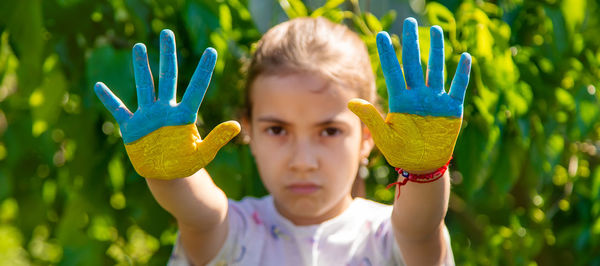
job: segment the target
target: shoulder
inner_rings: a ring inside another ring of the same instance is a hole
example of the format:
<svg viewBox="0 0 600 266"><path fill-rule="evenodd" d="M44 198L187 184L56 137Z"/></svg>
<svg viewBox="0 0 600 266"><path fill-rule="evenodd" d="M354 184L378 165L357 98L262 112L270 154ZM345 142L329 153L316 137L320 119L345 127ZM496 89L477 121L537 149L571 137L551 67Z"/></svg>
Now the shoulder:
<svg viewBox="0 0 600 266"><path fill-rule="evenodd" d="M245 197L239 201L229 199L228 219L231 230L243 236L247 235L248 231L253 231L257 229L261 229L264 225L263 221L273 219L273 201L272 196L268 195L260 198L252 197Z"/></svg>

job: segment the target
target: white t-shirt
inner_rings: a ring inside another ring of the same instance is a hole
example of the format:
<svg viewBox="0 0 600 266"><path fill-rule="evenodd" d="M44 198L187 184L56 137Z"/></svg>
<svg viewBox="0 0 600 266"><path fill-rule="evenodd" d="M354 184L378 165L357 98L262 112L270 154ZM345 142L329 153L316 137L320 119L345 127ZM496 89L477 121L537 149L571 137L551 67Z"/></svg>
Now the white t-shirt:
<svg viewBox="0 0 600 266"><path fill-rule="evenodd" d="M394 237L391 222L392 206L386 205L360 198L355 198L348 209L344 211L341 215L317 225L297 226L279 214L275 208L271 195L259 199L246 196L241 202L229 200L229 231L226 241L216 257L207 265L262 265L266 266L295 265L346 265L351 266L390 265L405 265ZM178 238L168 265L175 266L190 265ZM445 265L454 265L453 255L450 246L450 239L447 229L443 228L447 248Z"/></svg>

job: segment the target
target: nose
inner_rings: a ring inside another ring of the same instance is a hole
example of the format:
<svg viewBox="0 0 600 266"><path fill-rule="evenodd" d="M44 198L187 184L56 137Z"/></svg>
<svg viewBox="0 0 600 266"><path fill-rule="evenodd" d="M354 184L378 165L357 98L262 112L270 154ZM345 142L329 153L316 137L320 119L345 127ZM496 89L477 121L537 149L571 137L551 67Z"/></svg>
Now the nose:
<svg viewBox="0 0 600 266"><path fill-rule="evenodd" d="M291 170L298 171L312 171L318 169L318 162L316 154L316 150L313 146L310 141L311 140L297 140L294 145L292 152L289 166Z"/></svg>

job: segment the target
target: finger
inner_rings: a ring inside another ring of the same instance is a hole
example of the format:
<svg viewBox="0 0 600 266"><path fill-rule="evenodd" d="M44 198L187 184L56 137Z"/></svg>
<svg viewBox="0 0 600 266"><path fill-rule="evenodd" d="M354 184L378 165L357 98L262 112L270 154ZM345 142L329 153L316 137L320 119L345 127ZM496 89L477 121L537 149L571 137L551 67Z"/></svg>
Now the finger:
<svg viewBox="0 0 600 266"><path fill-rule="evenodd" d="M384 134L389 128L376 108L366 100L356 98L350 100L348 104L348 108L359 117L362 122L367 126L374 136Z"/></svg>
<svg viewBox="0 0 600 266"><path fill-rule="evenodd" d="M465 52L461 56L454 78L452 82L450 90L449 95L455 99L459 100L460 102L464 102L465 91L466 91L468 85L471 66L471 58L470 54Z"/></svg>
<svg viewBox="0 0 600 266"><path fill-rule="evenodd" d="M431 44L430 48L429 61L427 71L427 86L436 92L442 92L444 89L444 59L445 61L444 52L444 45L443 32L440 26L434 26L430 28L431 40Z"/></svg>
<svg viewBox="0 0 600 266"><path fill-rule="evenodd" d="M134 63L134 70L136 85L138 104L138 109L155 101L155 97L154 87L152 75L148 61L147 50L144 44L138 43L134 45L132 54Z"/></svg>
<svg viewBox="0 0 600 266"><path fill-rule="evenodd" d="M421 87L424 85L423 74L420 62L420 53L418 39L418 27L417 22L414 18L410 17L405 20L403 26L402 53L403 66L406 82L408 89Z"/></svg>
<svg viewBox="0 0 600 266"><path fill-rule="evenodd" d="M402 69L399 63L390 38L387 32L379 32L376 36L378 52L382 69L387 87L389 101L391 107L393 99L398 99L406 88Z"/></svg>
<svg viewBox="0 0 600 266"><path fill-rule="evenodd" d="M218 151L234 137L240 132L241 128L239 123L235 121L228 121L220 124L215 127L206 137L200 144L199 150L203 152L198 155L202 158L198 158L199 160L204 162L207 164L213 159Z"/></svg>
<svg viewBox="0 0 600 266"><path fill-rule="evenodd" d="M159 83L159 100L164 101L175 102L177 71L177 61L175 47L175 38L173 32L167 29L160 32L160 61L159 66L160 70Z"/></svg>
<svg viewBox="0 0 600 266"><path fill-rule="evenodd" d="M103 104L111 113L117 122L120 124L130 118L132 114L119 98L115 96L113 92L102 82L97 82L95 85L94 90L96 94Z"/></svg>
<svg viewBox="0 0 600 266"><path fill-rule="evenodd" d="M192 77L189 85L183 97L181 104L185 105L187 108L193 112L197 112L202 101L209 84L216 61L217 57L217 53L215 49L211 48L207 48L204 52L196 69Z"/></svg>

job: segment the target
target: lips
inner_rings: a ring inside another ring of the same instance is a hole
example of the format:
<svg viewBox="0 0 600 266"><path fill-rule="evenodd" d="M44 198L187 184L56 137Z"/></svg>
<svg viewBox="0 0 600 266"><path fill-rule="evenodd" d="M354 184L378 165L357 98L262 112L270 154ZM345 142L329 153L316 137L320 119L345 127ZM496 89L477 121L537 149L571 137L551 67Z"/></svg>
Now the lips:
<svg viewBox="0 0 600 266"><path fill-rule="evenodd" d="M297 183L286 186L287 190L294 194L303 195L311 194L314 193L320 189L321 189L321 186L311 183Z"/></svg>

